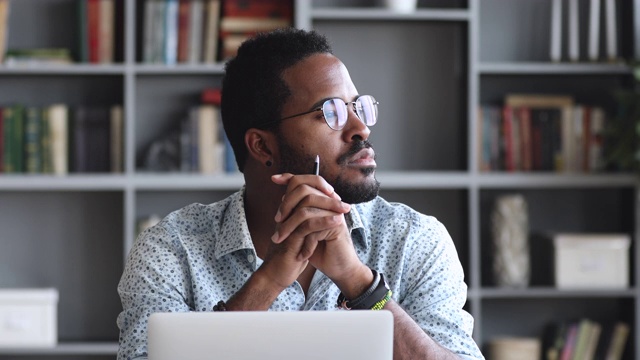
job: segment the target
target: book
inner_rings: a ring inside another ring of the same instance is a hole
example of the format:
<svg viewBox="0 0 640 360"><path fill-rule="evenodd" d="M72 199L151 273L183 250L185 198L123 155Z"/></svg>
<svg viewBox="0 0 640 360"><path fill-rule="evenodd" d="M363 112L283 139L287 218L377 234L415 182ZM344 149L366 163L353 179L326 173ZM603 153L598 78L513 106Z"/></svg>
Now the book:
<svg viewBox="0 0 640 360"><path fill-rule="evenodd" d="M7 48L8 35L9 27L9 16L10 4L9 0L0 0L0 63L4 62L4 55Z"/></svg>
<svg viewBox="0 0 640 360"><path fill-rule="evenodd" d="M206 8L203 41L204 39L203 54L203 63L213 63L217 61L218 53L218 39L220 19L220 0L206 0Z"/></svg>
<svg viewBox="0 0 640 360"><path fill-rule="evenodd" d="M218 110L212 105L201 105L198 109L197 131L198 157L198 169L200 173L207 174L212 174L221 172L223 163L219 157L220 148L219 150L220 143L218 139L219 130L218 126Z"/></svg>
<svg viewBox="0 0 640 360"><path fill-rule="evenodd" d="M178 7L178 28L177 61L180 63L184 63L188 61L189 50L190 42L190 35L189 33L191 29L189 24L190 18L190 9L192 5L191 0L179 0Z"/></svg>
<svg viewBox="0 0 640 360"><path fill-rule="evenodd" d="M618 360L622 359L624 352L625 347L630 330L630 326L628 324L621 322L617 322L614 327L610 342L606 354L606 360Z"/></svg>
<svg viewBox="0 0 640 360"><path fill-rule="evenodd" d="M65 48L34 48L32 49L8 49L5 54L5 64L8 66L25 66L34 67L42 65L68 64L72 63L72 58L69 50Z"/></svg>
<svg viewBox="0 0 640 360"><path fill-rule="evenodd" d="M574 62L578 61L580 57L580 37L579 14L579 5L578 0L568 0L568 15L569 19L568 36L568 59Z"/></svg>
<svg viewBox="0 0 640 360"><path fill-rule="evenodd" d="M189 21L188 19L189 28L188 32L189 34L188 57L187 61L192 64L201 62L202 60L203 25L204 11L204 4L203 0L192 0L189 10ZM216 39L217 35L215 35Z"/></svg>
<svg viewBox="0 0 640 360"><path fill-rule="evenodd" d="M114 0L100 0L99 4L98 19L98 63L113 63L114 59L114 42L115 12L115 7Z"/></svg>
<svg viewBox="0 0 640 360"><path fill-rule="evenodd" d="M164 64L171 65L175 65L177 61L178 43L178 0L165 0L164 25L164 33L163 54Z"/></svg>
<svg viewBox="0 0 640 360"><path fill-rule="evenodd" d="M69 171L68 163L69 157L69 146L68 133L69 129L68 122L68 106L65 104L54 104L49 106L47 110L48 116L50 139L50 146L52 169L53 174L61 176L66 175Z"/></svg>
<svg viewBox="0 0 640 360"><path fill-rule="evenodd" d="M88 41L88 59L90 63L99 63L100 57L99 53L100 51L99 47L100 35L99 19L100 17L100 0L87 0L87 29L88 33L87 37Z"/></svg>
<svg viewBox="0 0 640 360"><path fill-rule="evenodd" d="M557 62L561 61L562 57L562 0L552 0L551 10L551 14L550 18L551 20L550 43L550 61Z"/></svg>
<svg viewBox="0 0 640 360"><path fill-rule="evenodd" d="M592 61L596 61L599 59L600 39L600 16L601 0L590 0L589 13L589 26L588 55L588 59Z"/></svg>
<svg viewBox="0 0 640 360"><path fill-rule="evenodd" d="M121 105L115 105L110 107L110 142L109 146L110 150L110 171L113 173L120 173L124 172L123 145L124 145L123 130L123 109Z"/></svg>
<svg viewBox="0 0 640 360"><path fill-rule="evenodd" d="M41 144L42 122L41 109L34 106L29 106L25 108L24 144L25 170L26 173L34 174L42 172L42 149Z"/></svg>
<svg viewBox="0 0 640 360"><path fill-rule="evenodd" d="M610 61L615 61L618 57L617 18L616 0L605 0L605 8L606 50L607 59Z"/></svg>

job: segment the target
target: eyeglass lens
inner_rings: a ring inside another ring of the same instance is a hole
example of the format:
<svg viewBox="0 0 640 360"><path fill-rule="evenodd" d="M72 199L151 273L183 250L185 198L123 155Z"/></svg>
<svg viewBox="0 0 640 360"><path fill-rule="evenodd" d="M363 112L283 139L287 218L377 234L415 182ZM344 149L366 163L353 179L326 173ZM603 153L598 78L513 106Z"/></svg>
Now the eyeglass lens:
<svg viewBox="0 0 640 360"><path fill-rule="evenodd" d="M347 105L355 104L354 110L361 121L368 126L371 126L375 124L377 119L377 103L373 96L368 95L364 95L357 98L355 102L350 103L346 103L340 99L331 99L324 102L322 108L325 119L328 125L333 129L338 130L344 127L348 118L348 114Z"/></svg>

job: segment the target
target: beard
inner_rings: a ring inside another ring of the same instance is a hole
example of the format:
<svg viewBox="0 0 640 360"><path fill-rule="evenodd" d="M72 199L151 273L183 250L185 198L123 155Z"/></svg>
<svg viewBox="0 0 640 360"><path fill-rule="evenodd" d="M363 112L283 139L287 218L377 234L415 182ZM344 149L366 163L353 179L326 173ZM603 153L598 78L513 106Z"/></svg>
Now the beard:
<svg viewBox="0 0 640 360"><path fill-rule="evenodd" d="M374 176L369 176L374 173L375 168L363 168L359 171L368 178L362 183L356 183L348 181L342 174L332 179L325 177L325 180L333 187L335 191L341 198L343 202L350 204L356 204L370 201L377 197L379 192L380 184ZM311 174L316 155L310 155L297 151L292 147L279 134L277 135L279 146L280 158L278 164L278 173L283 173L288 172L294 174ZM353 143L350 149L337 160L340 167L346 167L349 158L353 156L363 149L372 147L371 143L365 140L361 140Z"/></svg>

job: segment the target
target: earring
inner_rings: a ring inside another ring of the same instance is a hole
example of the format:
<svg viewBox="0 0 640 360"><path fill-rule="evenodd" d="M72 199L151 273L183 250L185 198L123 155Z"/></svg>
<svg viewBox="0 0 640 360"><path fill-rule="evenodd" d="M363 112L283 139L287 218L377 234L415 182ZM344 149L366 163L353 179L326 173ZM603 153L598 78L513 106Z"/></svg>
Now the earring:
<svg viewBox="0 0 640 360"><path fill-rule="evenodd" d="M265 164L266 164L267 167L271 167L272 165L272 161L268 160L267 160Z"/></svg>

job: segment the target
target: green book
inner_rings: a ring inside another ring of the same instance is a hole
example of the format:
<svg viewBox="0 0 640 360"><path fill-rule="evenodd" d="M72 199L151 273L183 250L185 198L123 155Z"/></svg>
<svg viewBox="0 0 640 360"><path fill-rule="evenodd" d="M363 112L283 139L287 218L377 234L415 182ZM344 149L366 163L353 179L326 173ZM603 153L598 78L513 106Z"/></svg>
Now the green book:
<svg viewBox="0 0 640 360"><path fill-rule="evenodd" d="M25 157L24 161L25 165L25 172L30 174L41 173L42 171L42 157L41 136L42 120L40 108L30 106L25 109L26 117L25 116L24 136L24 151Z"/></svg>
<svg viewBox="0 0 640 360"><path fill-rule="evenodd" d="M3 150L3 171L6 173L11 173L15 172L13 164L13 152L12 154L13 146L13 110L11 106L8 106L2 109L3 113L3 143L4 141Z"/></svg>
<svg viewBox="0 0 640 360"><path fill-rule="evenodd" d="M41 110L42 121L41 122L41 155L42 167L41 172L48 174L53 173L53 168L51 152L51 139L50 132L49 111L48 107Z"/></svg>
<svg viewBox="0 0 640 360"><path fill-rule="evenodd" d="M25 169L24 162L24 131L25 113L25 109L23 105L18 104L13 106L12 129L12 147L11 151L13 155L12 160L13 166L16 173L23 173Z"/></svg>

